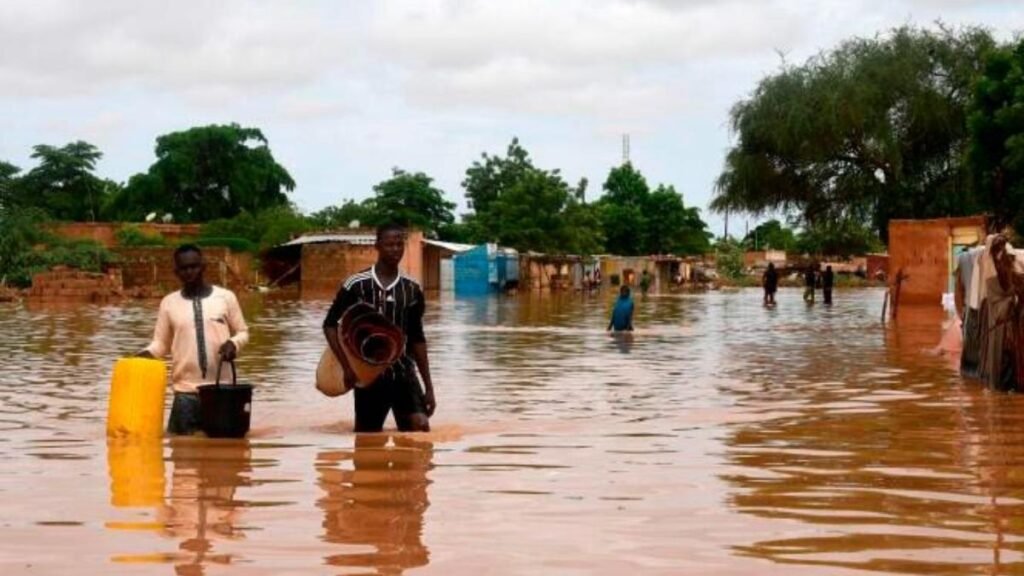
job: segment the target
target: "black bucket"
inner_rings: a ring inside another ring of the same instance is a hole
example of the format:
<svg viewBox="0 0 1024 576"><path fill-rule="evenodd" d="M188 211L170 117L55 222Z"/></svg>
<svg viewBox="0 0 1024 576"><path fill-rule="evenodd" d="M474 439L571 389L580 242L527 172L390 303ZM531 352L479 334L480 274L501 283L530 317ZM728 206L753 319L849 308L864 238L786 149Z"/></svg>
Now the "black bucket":
<svg viewBox="0 0 1024 576"><path fill-rule="evenodd" d="M251 406L253 387L248 384L238 384L234 362L230 362L232 374L232 385L224 385L220 384L221 367L223 363L218 362L216 383L198 386L200 404L201 428L209 438L242 438L249 432L251 416Z"/></svg>

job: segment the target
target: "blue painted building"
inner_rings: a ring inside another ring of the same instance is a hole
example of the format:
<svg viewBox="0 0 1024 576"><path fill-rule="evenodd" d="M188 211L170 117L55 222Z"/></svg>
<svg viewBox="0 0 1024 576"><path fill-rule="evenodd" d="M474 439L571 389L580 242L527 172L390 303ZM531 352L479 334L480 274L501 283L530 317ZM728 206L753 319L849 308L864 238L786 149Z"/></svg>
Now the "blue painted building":
<svg viewBox="0 0 1024 576"><path fill-rule="evenodd" d="M513 285L519 284L519 263L518 254L515 250L499 247L494 244L482 244L467 251L454 255L455 296L477 296L500 292Z"/></svg>

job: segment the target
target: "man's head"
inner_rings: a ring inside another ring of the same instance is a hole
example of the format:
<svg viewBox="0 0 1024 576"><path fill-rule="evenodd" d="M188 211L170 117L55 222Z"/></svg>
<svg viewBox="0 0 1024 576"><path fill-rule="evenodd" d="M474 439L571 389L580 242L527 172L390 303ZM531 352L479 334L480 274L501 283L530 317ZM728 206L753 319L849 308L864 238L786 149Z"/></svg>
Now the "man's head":
<svg viewBox="0 0 1024 576"><path fill-rule="evenodd" d="M175 250L174 255L175 274L181 282L184 287L190 287L194 288L202 285L205 266L200 248L193 244L185 244L180 246Z"/></svg>
<svg viewBox="0 0 1024 576"><path fill-rule="evenodd" d="M832 267L833 266L829 265L827 266L826 267L826 271L831 272L832 272Z"/></svg>
<svg viewBox="0 0 1024 576"><path fill-rule="evenodd" d="M376 230L376 240L375 244L378 254L378 262L397 267L404 255L406 236L406 230L404 226L394 223L389 223L379 226Z"/></svg>
<svg viewBox="0 0 1024 576"><path fill-rule="evenodd" d="M620 298L628 298L630 295L630 289L628 286L624 285L620 287Z"/></svg>
<svg viewBox="0 0 1024 576"><path fill-rule="evenodd" d="M772 262L768 263L768 270L772 271L776 270L775 269L774 263L770 263Z"/></svg>

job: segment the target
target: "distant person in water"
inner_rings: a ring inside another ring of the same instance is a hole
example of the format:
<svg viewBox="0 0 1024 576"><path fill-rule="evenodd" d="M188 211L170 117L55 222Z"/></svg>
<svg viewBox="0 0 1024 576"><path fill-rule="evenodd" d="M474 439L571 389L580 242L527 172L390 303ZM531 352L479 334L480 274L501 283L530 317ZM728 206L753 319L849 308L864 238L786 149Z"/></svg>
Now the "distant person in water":
<svg viewBox="0 0 1024 576"><path fill-rule="evenodd" d="M824 302L827 306L832 304L832 295L834 284L834 274L831 265L827 265L822 277L822 282L824 298Z"/></svg>
<svg viewBox="0 0 1024 576"><path fill-rule="evenodd" d="M651 279L648 271L645 268L642 273L641 277L639 281L639 286L641 290L643 296L647 295L651 285Z"/></svg>
<svg viewBox="0 0 1024 576"><path fill-rule="evenodd" d="M634 304L630 294L630 290L628 286L621 286L619 296L615 303L610 321L607 330L618 332L629 332L633 331L633 324L632 320L634 308Z"/></svg>
<svg viewBox="0 0 1024 576"><path fill-rule="evenodd" d="M174 398L167 428L169 434L188 435L202 429L197 388L201 385L214 383L219 361L232 361L248 341L248 329L235 294L230 290L209 284L204 279L205 263L199 246L188 244L178 247L174 253L174 271L182 285L182 289L164 297L160 304L153 340L138 356L161 359L170 356L172 363L172 383Z"/></svg>
<svg viewBox="0 0 1024 576"><path fill-rule="evenodd" d="M355 432L381 432L389 411L400 431L430 431L429 419L437 409L423 326L425 297L418 283L400 272L399 265L404 256L407 230L398 224L386 224L377 228L375 246L378 258L374 265L351 276L343 283L323 323L323 330L329 346L342 366L347 387L354 388ZM367 387L355 387L356 376L341 348L338 329L342 315L352 306L361 302L371 305L396 325L406 336L405 354ZM416 372L422 378L423 388Z"/></svg>
<svg viewBox="0 0 1024 576"><path fill-rule="evenodd" d="M815 299L815 293L817 277L816 265L809 265L804 275L805 283L805 290L803 298L805 302L814 303Z"/></svg>
<svg viewBox="0 0 1024 576"><path fill-rule="evenodd" d="M767 269L762 278L762 283L764 290L764 304L767 306L775 306L775 296L778 286L778 273L773 263L769 263Z"/></svg>

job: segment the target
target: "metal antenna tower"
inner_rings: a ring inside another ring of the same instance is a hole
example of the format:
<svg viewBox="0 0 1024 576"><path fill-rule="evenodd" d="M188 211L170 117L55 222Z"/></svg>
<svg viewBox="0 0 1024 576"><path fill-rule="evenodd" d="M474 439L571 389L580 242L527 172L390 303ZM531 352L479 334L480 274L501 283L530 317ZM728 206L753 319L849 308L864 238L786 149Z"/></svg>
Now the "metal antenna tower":
<svg viewBox="0 0 1024 576"><path fill-rule="evenodd" d="M629 134L623 134L622 139L622 153L623 157L622 161L624 165L630 163L630 138Z"/></svg>

